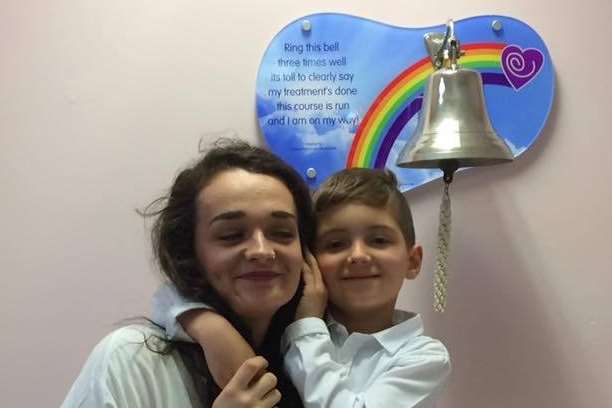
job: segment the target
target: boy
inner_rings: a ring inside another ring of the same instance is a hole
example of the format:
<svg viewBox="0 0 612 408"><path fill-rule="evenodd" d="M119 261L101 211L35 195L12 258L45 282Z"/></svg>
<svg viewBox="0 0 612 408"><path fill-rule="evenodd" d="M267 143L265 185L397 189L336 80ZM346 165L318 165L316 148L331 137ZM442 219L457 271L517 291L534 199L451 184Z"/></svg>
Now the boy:
<svg viewBox="0 0 612 408"><path fill-rule="evenodd" d="M378 170L354 168L340 171L324 182L313 198L317 219L317 231L314 252L316 262L309 255L304 270L304 293L296 314L296 321L285 330L283 345L285 367L307 407L431 407L450 371L449 353L439 341L422 335L422 321L418 315L394 310L398 294L404 279L415 279L419 272L422 260L422 247L416 244L411 214L408 205L396 186L396 180L392 173ZM222 387L245 359L254 355L252 350L230 325L212 311L202 311L202 304L190 304L178 299L172 289L164 288L156 296L155 310L158 322L165 322L170 336L181 331L175 320L177 316L190 335L203 346L211 373ZM322 320L325 310L326 286L328 298L326 321Z"/></svg>

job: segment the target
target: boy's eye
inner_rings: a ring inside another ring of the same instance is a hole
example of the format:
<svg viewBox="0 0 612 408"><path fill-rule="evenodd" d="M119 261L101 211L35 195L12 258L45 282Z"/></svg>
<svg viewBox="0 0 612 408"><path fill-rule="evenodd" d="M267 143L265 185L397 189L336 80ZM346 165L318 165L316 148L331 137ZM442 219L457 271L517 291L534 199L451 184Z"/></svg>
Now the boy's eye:
<svg viewBox="0 0 612 408"><path fill-rule="evenodd" d="M385 236L375 236L371 238L370 239L370 243L375 246L385 246L391 243L393 241L392 240Z"/></svg>
<svg viewBox="0 0 612 408"><path fill-rule="evenodd" d="M331 239L333 240L328 240L323 242L322 249L329 251L338 251L343 249L347 247L348 246L348 242L344 240L336 239Z"/></svg>

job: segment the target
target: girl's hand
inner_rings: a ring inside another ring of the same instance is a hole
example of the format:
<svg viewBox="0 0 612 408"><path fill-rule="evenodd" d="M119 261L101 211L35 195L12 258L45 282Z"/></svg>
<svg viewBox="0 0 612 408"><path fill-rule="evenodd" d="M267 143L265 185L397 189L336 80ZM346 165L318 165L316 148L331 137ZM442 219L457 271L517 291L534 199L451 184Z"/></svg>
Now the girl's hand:
<svg viewBox="0 0 612 408"><path fill-rule="evenodd" d="M305 261L303 269L302 278L305 285L303 295L298 305L295 320L307 317L315 317L322 318L326 309L327 301L327 291L323 281L322 276L315 258L308 250L305 256Z"/></svg>
<svg viewBox="0 0 612 408"><path fill-rule="evenodd" d="M274 408L281 398L280 392L276 389L277 381L276 377L271 373L264 371L269 363L262 357L258 356L249 359L243 363L235 374L213 403L212 408Z"/></svg>

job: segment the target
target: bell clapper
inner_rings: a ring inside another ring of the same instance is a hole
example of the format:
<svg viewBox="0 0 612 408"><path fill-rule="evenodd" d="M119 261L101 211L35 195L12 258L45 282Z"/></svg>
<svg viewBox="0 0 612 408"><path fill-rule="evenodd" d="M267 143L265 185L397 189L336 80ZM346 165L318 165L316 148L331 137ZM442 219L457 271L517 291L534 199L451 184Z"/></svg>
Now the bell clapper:
<svg viewBox="0 0 612 408"><path fill-rule="evenodd" d="M443 179L446 184L450 184L453 180L454 172L459 168L459 164L457 160L445 160L441 162L440 168L443 172Z"/></svg>

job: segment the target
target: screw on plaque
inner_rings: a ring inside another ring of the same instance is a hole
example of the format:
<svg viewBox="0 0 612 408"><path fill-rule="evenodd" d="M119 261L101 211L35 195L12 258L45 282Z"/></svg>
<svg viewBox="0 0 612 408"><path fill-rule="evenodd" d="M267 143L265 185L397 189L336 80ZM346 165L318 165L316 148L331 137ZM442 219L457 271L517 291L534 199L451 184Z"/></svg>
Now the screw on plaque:
<svg viewBox="0 0 612 408"><path fill-rule="evenodd" d="M306 32L310 32L312 28L312 25L310 21L308 20L302 20L301 27L302 27L302 31Z"/></svg>
<svg viewBox="0 0 612 408"><path fill-rule="evenodd" d="M317 174L317 170L311 167L306 170L306 175L309 179L313 179L316 178Z"/></svg>

